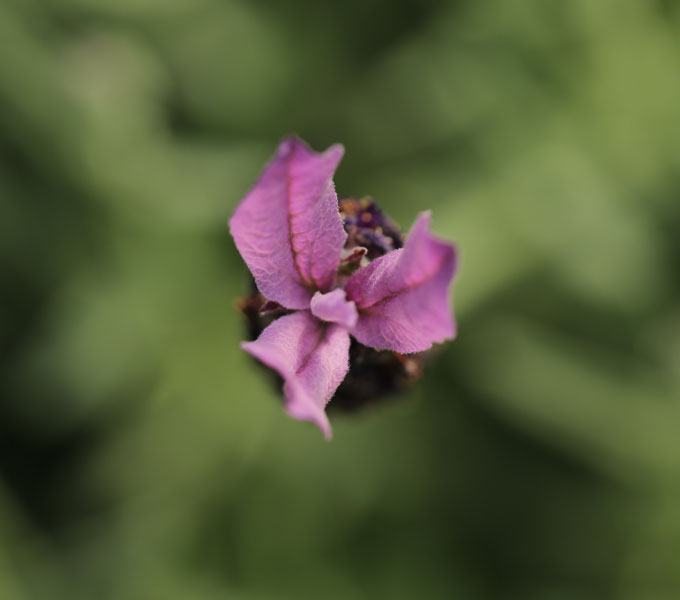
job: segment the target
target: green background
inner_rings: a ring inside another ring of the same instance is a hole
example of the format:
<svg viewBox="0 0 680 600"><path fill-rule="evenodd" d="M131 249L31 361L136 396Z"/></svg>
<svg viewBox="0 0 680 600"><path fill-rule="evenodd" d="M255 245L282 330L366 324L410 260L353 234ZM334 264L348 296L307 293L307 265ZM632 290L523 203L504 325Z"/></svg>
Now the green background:
<svg viewBox="0 0 680 600"><path fill-rule="evenodd" d="M98 600L402 598L663 600L680 598L680 8L673 0L515 0L290 2L190 0L0 0L0 343L0 600ZM317 150L342 141L347 153L335 179L340 195L369 194L407 230L419 210L432 209L434 232L458 242L462 260L454 296L460 335L435 358L422 381L397 400L356 414L332 416L335 438L328 444L313 426L286 418L268 381L239 348L244 326L234 302L247 287L247 272L228 235L227 219L283 136L295 131Z"/></svg>

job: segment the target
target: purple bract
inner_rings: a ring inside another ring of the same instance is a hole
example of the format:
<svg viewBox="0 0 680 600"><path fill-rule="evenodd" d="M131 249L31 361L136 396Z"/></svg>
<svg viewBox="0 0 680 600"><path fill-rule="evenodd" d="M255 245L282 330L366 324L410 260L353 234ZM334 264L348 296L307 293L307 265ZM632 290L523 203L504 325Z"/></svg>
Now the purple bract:
<svg viewBox="0 0 680 600"><path fill-rule="evenodd" d="M272 322L255 341L242 343L242 348L280 375L284 382L285 410L295 419L314 421L329 438L332 431L324 408L349 370L350 335L366 347L403 353L421 352L456 335L449 292L456 265L456 252L453 245L429 234L430 213L420 213L403 246L371 260L364 249L343 252L347 239L332 178L344 152L342 145L334 145L322 153L313 152L302 140L291 137L284 140L254 186L237 207L230 221L230 230L240 253L252 273L258 289L271 306L279 305L290 312ZM384 219L380 213L366 213L366 220ZM382 236L380 244L391 244L392 237Z"/></svg>

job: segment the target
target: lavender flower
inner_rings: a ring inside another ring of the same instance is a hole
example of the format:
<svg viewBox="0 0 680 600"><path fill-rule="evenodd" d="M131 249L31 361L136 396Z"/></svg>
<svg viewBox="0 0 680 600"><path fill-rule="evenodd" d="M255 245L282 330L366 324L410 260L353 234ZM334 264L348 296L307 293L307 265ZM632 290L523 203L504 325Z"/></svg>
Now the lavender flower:
<svg viewBox="0 0 680 600"><path fill-rule="evenodd" d="M322 153L315 153L302 140L292 137L283 140L271 162L266 166L258 181L237 207L230 221L230 230L239 251L250 270L269 311L279 308L288 313L275 319L254 341L241 343L242 348L284 378L285 411L295 419L314 421L328 438L332 431L324 409L349 370L350 333L363 346L405 354L420 352L455 336L455 324L451 313L449 287L455 271L456 257L454 246L429 234L430 213L420 213L401 249L401 236L375 206L359 215L346 213L343 224L332 178L345 150L341 145L334 145Z"/></svg>

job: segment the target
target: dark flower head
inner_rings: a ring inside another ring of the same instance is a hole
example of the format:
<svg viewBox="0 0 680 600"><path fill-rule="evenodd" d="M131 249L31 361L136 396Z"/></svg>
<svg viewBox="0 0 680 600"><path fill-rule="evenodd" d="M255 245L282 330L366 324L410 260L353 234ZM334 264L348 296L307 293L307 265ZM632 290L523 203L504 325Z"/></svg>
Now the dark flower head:
<svg viewBox="0 0 680 600"><path fill-rule="evenodd" d="M253 275L259 293L241 303L257 340L241 344L244 349L282 377L286 411L294 418L314 421L329 438L332 431L324 408L348 373L350 355L354 372L364 372L367 380L380 389L383 371L399 363L406 380L418 377L422 368L422 360L402 355L425 352L434 344L456 336L450 305L450 284L457 264L454 246L429 234L430 214L421 213L404 243L398 229L370 199L347 198L338 203L332 177L345 149L336 144L318 155L296 137L285 139L253 188L240 203L230 221L230 229L238 249ZM353 393L351 377L341 391L344 397Z"/></svg>
<svg viewBox="0 0 680 600"><path fill-rule="evenodd" d="M403 247L403 237L398 227L389 219L383 213L371 198L356 198L350 197L341 199L339 203L340 214L343 219L344 228L348 235L346 247L365 247L367 251L367 256L370 261L392 250Z"/></svg>

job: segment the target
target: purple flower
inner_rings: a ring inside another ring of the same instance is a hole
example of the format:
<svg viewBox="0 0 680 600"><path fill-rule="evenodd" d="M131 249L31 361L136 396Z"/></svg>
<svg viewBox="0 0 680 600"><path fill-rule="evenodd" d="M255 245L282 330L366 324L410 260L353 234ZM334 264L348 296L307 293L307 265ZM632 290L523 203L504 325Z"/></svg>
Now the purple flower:
<svg viewBox="0 0 680 600"><path fill-rule="evenodd" d="M420 352L455 336L455 324L452 316L449 291L456 264L456 253L452 244L430 235L430 212L420 213L403 246L376 258L350 275L344 267L353 260L369 261L364 252L342 253L348 238L339 209L332 177L345 151L338 143L322 153L316 153L298 138L291 137L284 140L254 186L237 207L230 221L230 230L239 251L254 277L257 287L270 306L280 305L291 312L274 320L255 341L241 343L242 348L280 375L284 382L285 410L293 418L315 422L328 438L332 434L325 407L349 370L350 335L367 347L404 353ZM382 215L373 212L367 219L383 219Z"/></svg>

